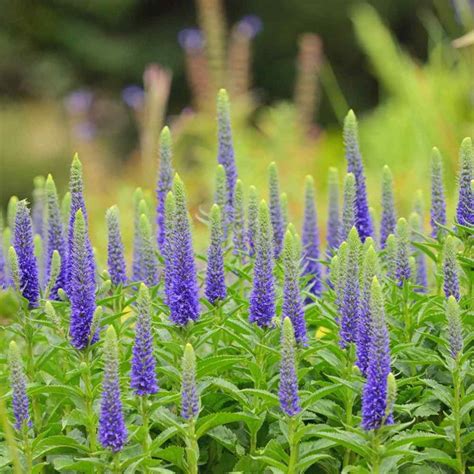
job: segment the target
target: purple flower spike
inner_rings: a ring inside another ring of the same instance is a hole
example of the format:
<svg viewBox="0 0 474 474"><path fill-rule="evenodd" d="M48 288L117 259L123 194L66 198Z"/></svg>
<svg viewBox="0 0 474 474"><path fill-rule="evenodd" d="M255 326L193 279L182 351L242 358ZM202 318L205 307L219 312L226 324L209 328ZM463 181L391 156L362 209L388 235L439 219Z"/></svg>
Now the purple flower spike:
<svg viewBox="0 0 474 474"><path fill-rule="evenodd" d="M131 387L137 396L143 396L153 394L158 391L158 387L155 370L156 362L153 352L154 345L153 340L151 317L151 300L148 288L141 282L136 303L136 312L137 318L135 328L135 340L133 348L131 375Z"/></svg>
<svg viewBox="0 0 474 474"><path fill-rule="evenodd" d="M371 289L370 307L370 311L372 323L371 338L369 353L369 361L367 371L367 379L363 389L362 402L362 428L366 430L373 430L378 429L384 425L392 423L392 403L389 403L388 377L391 372L390 364L391 365L388 330L385 321L384 299L382 289L376 277L374 277Z"/></svg>
<svg viewBox="0 0 474 474"><path fill-rule="evenodd" d="M173 184L173 192L175 200L175 217L173 225L172 247L174 254L172 261L172 269L171 274L172 282L170 286L171 291L169 296L170 318L173 323L178 325L183 326L190 322L198 319L200 310L196 268L195 264L190 223L187 207L184 185L179 176L176 173Z"/></svg>
<svg viewBox="0 0 474 474"><path fill-rule="evenodd" d="M459 265L457 261L457 239L450 235L446 237L443 248L442 271L443 269L443 288L446 298L453 296L458 301L460 300L459 269Z"/></svg>
<svg viewBox="0 0 474 474"><path fill-rule="evenodd" d="M67 239L67 252L68 258L66 280L67 290L68 294L70 290L70 283L72 279L72 264L71 262L72 248L74 244L74 226L76 215L78 210L81 210L84 220L86 228L87 230L87 212L84 199L84 190L82 165L77 154L75 154L72 162L70 174L69 190L71 194L71 201L69 217L69 223ZM92 266L89 270L89 273L94 274L96 273L95 263L92 255L93 251L88 240L89 249L87 250L90 255L89 261Z"/></svg>
<svg viewBox="0 0 474 474"><path fill-rule="evenodd" d="M27 382L18 349L15 341L11 341L9 346L8 361L10 376L10 385L12 392L12 399L13 411L15 419L15 429L21 431L26 426L31 426L29 410L29 402L26 390Z"/></svg>
<svg viewBox="0 0 474 474"><path fill-rule="evenodd" d="M62 217L55 184L51 175L48 175L45 186L46 194L47 220L46 218L46 281L50 281L51 271L51 264L54 250L57 250L61 258L60 272L50 293L50 298L54 300L58 300L58 292L59 288L65 289L66 285L67 263L67 251Z"/></svg>
<svg viewBox="0 0 474 474"><path fill-rule="evenodd" d="M40 293L37 262L35 258L31 217L26 201L22 200L17 203L13 241L13 246L17 254L20 276L20 287L23 297L27 299L31 308L38 307Z"/></svg>
<svg viewBox="0 0 474 474"><path fill-rule="evenodd" d="M423 252L413 245L412 248L414 255L416 265L415 284L420 287L416 290L419 292L425 292L428 286L427 275L426 261L425 256ZM418 242L421 240L420 233L422 233L422 227L421 218L419 214L415 212L412 212L409 218L409 223L412 230L411 239L414 242Z"/></svg>
<svg viewBox="0 0 474 474"><path fill-rule="evenodd" d="M103 373L101 405L98 434L101 445L115 453L122 450L127 440L127 433L122 408L121 396L119 378L119 362L117 337L113 326L109 326L106 333L103 351L103 360L104 366Z"/></svg>
<svg viewBox="0 0 474 474"><path fill-rule="evenodd" d="M262 200L259 207L258 220L258 230L256 246L256 256L254 268L253 286L250 297L249 322L254 323L263 328L267 328L273 326L273 319L275 315L275 278L273 272L274 268L273 245L273 238L270 214L267 204Z"/></svg>
<svg viewBox="0 0 474 474"><path fill-rule="evenodd" d="M43 176L37 176L34 180L33 200L32 209L32 213L33 233L39 235L43 240L44 238L45 224L44 220L45 216L45 207L46 202L45 189L45 180Z"/></svg>
<svg viewBox="0 0 474 474"><path fill-rule="evenodd" d="M196 357L192 345L188 343L185 348L182 365L182 379L181 402L181 416L186 420L197 419L199 412L199 398L196 383Z"/></svg>
<svg viewBox="0 0 474 474"><path fill-rule="evenodd" d="M157 231L158 249L163 253L163 249L165 237L165 202L167 194L172 188L173 174L174 174L171 161L172 159L171 136L170 131L168 127L164 127L160 136L160 157L159 172L156 192L157 200Z"/></svg>
<svg viewBox="0 0 474 474"><path fill-rule="evenodd" d="M98 338L98 334L91 334L91 327L94 313L96 308L95 297L95 272L91 273L91 268L95 268L94 258L91 250L91 246L83 213L80 208L76 213L74 221L74 226L73 243L69 259L71 271L69 291L69 295L71 302L70 335L73 347L80 350L85 349L88 345L96 342Z"/></svg>
<svg viewBox="0 0 474 474"><path fill-rule="evenodd" d="M300 275L301 271L300 266L300 252L301 246L298 238L294 233L291 223L285 235L283 252L282 254L284 273L283 301L282 306L282 319L290 318L294 329L296 342L304 346L307 345L307 335L305 318L302 298L299 283Z"/></svg>
<svg viewBox="0 0 474 474"><path fill-rule="evenodd" d="M360 294L358 273L359 275L359 264L361 245L357 230L354 226L349 234L347 244L347 255L343 266L340 273L342 288L342 293L340 327L340 347L345 348L351 343L356 342L359 319L359 302Z"/></svg>
<svg viewBox="0 0 474 474"><path fill-rule="evenodd" d="M473 178L474 158L472 142L470 138L465 138L461 144L460 153L460 169L458 179L458 202L456 212L456 219L457 223L466 226L474 226L474 195L471 188L471 182Z"/></svg>
<svg viewBox="0 0 474 474"><path fill-rule="evenodd" d="M255 254L256 245L258 229L258 202L257 191L255 186L250 186L249 190L248 203L248 209L247 218L248 224L247 237L249 249L249 256L253 257Z"/></svg>
<svg viewBox="0 0 474 474"><path fill-rule="evenodd" d="M173 294L172 286L174 281L172 274L174 271L174 232L175 210L176 205L173 193L170 191L167 196L165 202L165 235L163 251L164 269L165 302L169 307Z"/></svg>
<svg viewBox="0 0 474 474"><path fill-rule="evenodd" d="M320 296L322 291L321 272L321 266L319 260L320 256L319 245L319 233L317 221L317 215L315 203L314 182L312 176L307 176L305 180L305 198L304 217L302 233L302 255L303 275L309 277L308 284L308 291L315 296ZM307 303L312 302L309 297Z"/></svg>
<svg viewBox="0 0 474 474"><path fill-rule="evenodd" d="M385 248L387 237L395 232L396 222L396 215L393 190L393 178L389 166L384 166L383 170L382 187L382 215L380 225L380 248Z"/></svg>
<svg viewBox="0 0 474 474"><path fill-rule="evenodd" d="M295 340L293 327L289 318L285 317L282 327L281 344L280 380L279 387L279 394L280 408L287 416L292 417L301 412L300 402L298 392L298 382L295 357Z"/></svg>
<svg viewBox="0 0 474 474"><path fill-rule="evenodd" d="M328 257L332 256L339 247L341 242L340 237L340 227L339 204L339 181L338 170L335 168L330 168L328 182L328 211L327 234L327 253Z"/></svg>
<svg viewBox="0 0 474 474"><path fill-rule="evenodd" d="M133 204L134 216L133 227L134 231L133 244L132 277L132 281L141 281L143 275L142 268L143 244L141 238L140 225L140 218L142 214L146 214L148 212L142 189L137 187L133 194Z"/></svg>
<svg viewBox="0 0 474 474"><path fill-rule="evenodd" d="M348 173L354 173L356 183L355 210L355 217L356 227L359 233L360 238L363 243L368 236L373 237L373 227L369 211L367 196L364 170L361 153L359 148L358 127L356 116L351 109L344 120L344 136L345 152L348 165Z"/></svg>
<svg viewBox="0 0 474 474"><path fill-rule="evenodd" d="M119 211L117 206L113 206L106 211L106 219L108 235L108 269L112 283L115 286L124 285L127 281L126 268L123 245L120 228Z"/></svg>
<svg viewBox="0 0 474 474"><path fill-rule="evenodd" d="M215 203L211 209L209 222L211 235L208 251L207 269L206 273L205 292L206 297L211 304L215 305L226 298L227 290L225 280L223 248L223 237L220 207Z"/></svg>
<svg viewBox="0 0 474 474"><path fill-rule="evenodd" d="M462 352L463 346L463 329L459 305L455 298L452 294L447 300L445 308L448 325L448 338L450 353L453 358L457 358L458 354Z"/></svg>
<svg viewBox="0 0 474 474"><path fill-rule="evenodd" d="M396 230L396 259L395 278L399 287L403 286L404 282L409 280L411 276L411 270L409 261L410 253L410 241L409 243L410 236L408 223L405 218L400 218L397 223Z"/></svg>
<svg viewBox="0 0 474 474"><path fill-rule="evenodd" d="M278 173L276 165L273 161L268 167L269 189L269 197L271 220L273 230L274 248L274 252L275 258L279 258L283 246L284 230L284 226L279 187Z"/></svg>
<svg viewBox="0 0 474 474"><path fill-rule="evenodd" d="M361 295L359 305L359 319L356 344L357 360L356 364L359 368L363 376L366 377L369 360L372 320L370 312L370 298L372 281L374 276L378 276L379 272L379 267L377 253L373 245L370 245L365 252L363 263L361 283ZM370 238L365 241L368 242Z"/></svg>
<svg viewBox="0 0 474 474"><path fill-rule="evenodd" d="M430 220L432 229L431 234L432 238L437 238L442 231L440 225L445 226L447 221L446 216L446 205L443 175L443 167L441 154L435 146L432 151L431 174L431 213Z"/></svg>
<svg viewBox="0 0 474 474"><path fill-rule="evenodd" d="M343 203L342 220L340 232L340 237L341 241L346 241L348 237L350 230L355 226L356 220L355 210L356 198L356 183L354 175L352 173L348 173L345 178L344 181L343 197L344 199Z"/></svg>
<svg viewBox="0 0 474 474"><path fill-rule="evenodd" d="M226 173L227 183L227 203L225 211L223 209L223 213L226 217L224 225L230 225L233 221L234 196L237 177L237 170L236 168L232 135L229 100L227 92L223 89L218 91L217 104L218 134L218 153L217 160L219 164L223 165Z"/></svg>

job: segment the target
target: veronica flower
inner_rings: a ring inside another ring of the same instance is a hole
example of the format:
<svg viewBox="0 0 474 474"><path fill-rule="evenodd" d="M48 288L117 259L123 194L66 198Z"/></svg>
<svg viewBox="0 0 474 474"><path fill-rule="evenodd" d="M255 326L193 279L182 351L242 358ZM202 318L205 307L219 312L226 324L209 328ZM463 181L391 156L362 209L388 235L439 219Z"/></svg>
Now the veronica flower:
<svg viewBox="0 0 474 474"><path fill-rule="evenodd" d="M91 268L95 268L94 257L92 252L83 211L79 208L74 219L74 229L72 247L69 255L70 271L69 294L71 302L70 335L71 339L71 344L77 349L83 350L91 343L97 342L98 334L91 334L91 328L94 312L96 308L95 297L95 272L91 273Z"/></svg>
<svg viewBox="0 0 474 474"><path fill-rule="evenodd" d="M142 281L142 260L143 248L139 223L140 223L140 217L143 213L147 214L146 203L144 200L143 192L141 188L137 188L134 192L133 197L134 221L133 226L134 230L133 247L132 276L133 281Z"/></svg>
<svg viewBox="0 0 474 474"><path fill-rule="evenodd" d="M413 250L416 263L416 272L413 274L415 278L415 284L420 287L418 291L425 292L428 285L427 281L427 277L426 260L424 255L422 251L413 246ZM412 230L411 240L414 242L421 241L420 235L422 232L422 226L420 217L418 213L411 213L409 219L409 223Z"/></svg>
<svg viewBox="0 0 474 474"><path fill-rule="evenodd" d="M374 277L371 288L370 308L371 320L371 335L367 373L367 378L363 389L362 402L362 427L366 430L373 430L378 429L385 424L389 424L393 422L391 412L386 409L391 408L388 402L388 378L391 371L390 367L391 363L390 357L389 338L388 330L385 321L385 316L384 301L382 289L376 277Z"/></svg>
<svg viewBox="0 0 474 474"><path fill-rule="evenodd" d="M286 415L291 417L296 415L301 411L300 402L298 394L298 382L296 370L295 351L295 340L293 327L289 318L285 317L282 325L281 348L280 376L279 393L280 408Z"/></svg>
<svg viewBox="0 0 474 474"><path fill-rule="evenodd" d="M351 229L355 226L356 218L355 210L356 196L356 183L354 175L350 173L345 176L344 182L344 188L343 193L344 199L343 203L342 220L341 230L340 237L341 241L345 241L347 238Z"/></svg>
<svg viewBox="0 0 474 474"><path fill-rule="evenodd" d="M278 174L276 165L273 161L268 168L269 190L269 197L271 220L273 230L274 248L274 253L276 259L280 256L282 249L284 233L283 220L280 197Z"/></svg>
<svg viewBox="0 0 474 474"><path fill-rule="evenodd" d="M366 377L369 360L372 320L370 312L370 299L372 282L374 277L379 275L379 266L377 254L373 245L370 245L365 251L363 260L361 286L361 293L359 305L359 321L358 325L356 346L357 350L357 364L363 376ZM366 242L370 239L369 237Z"/></svg>
<svg viewBox="0 0 474 474"><path fill-rule="evenodd" d="M288 198L287 194L284 192L280 194L281 209L283 228L285 229L287 228L289 223L290 223L289 218L289 207Z"/></svg>
<svg viewBox="0 0 474 474"><path fill-rule="evenodd" d="M322 291L321 274L321 266L319 262L320 255L319 246L319 233L317 221L317 215L315 203L314 182L312 176L307 176L305 180L305 199L304 216L302 234L302 248L303 274L309 278L308 283L308 291L315 296L320 296Z"/></svg>
<svg viewBox="0 0 474 474"><path fill-rule="evenodd" d="M269 327L273 325L273 319L275 315L275 281L273 272L274 268L274 262L273 237L270 212L266 203L262 200L259 207L258 220L258 230L256 246L256 256L254 268L253 284L250 297L249 320L252 324L254 322L261 327Z"/></svg>
<svg viewBox="0 0 474 474"><path fill-rule="evenodd" d="M409 262L410 252L410 243L409 241L410 237L408 224L405 218L400 218L397 223L396 230L396 262L395 277L399 287L403 286L404 282L409 280L411 276L411 271Z"/></svg>
<svg viewBox="0 0 474 474"><path fill-rule="evenodd" d="M450 235L446 237L443 248L443 252L442 267L444 283L443 284L443 288L446 298L453 296L458 302L460 298L459 271L459 265L457 261L457 239Z"/></svg>
<svg viewBox="0 0 474 474"><path fill-rule="evenodd" d="M242 262L247 252L247 244L245 224L244 202L243 189L243 185L241 181L237 180L235 189L234 210L233 242L233 253L241 258Z"/></svg>
<svg viewBox="0 0 474 474"><path fill-rule="evenodd" d="M172 187L173 174L174 174L171 161L172 159L172 143L170 131L168 127L164 127L160 136L160 152L159 169L156 192L157 200L157 218L157 237L158 249L162 252L163 250L165 234L165 200L168 193Z"/></svg>
<svg viewBox="0 0 474 474"><path fill-rule="evenodd" d="M182 363L182 378L181 401L181 415L185 420L197 419L199 412L199 398L196 383L196 359L192 344L186 344Z"/></svg>
<svg viewBox="0 0 474 474"><path fill-rule="evenodd" d="M158 284L158 262L156 253L155 244L150 223L147 215L142 213L139 222L139 230L142 249L141 264L141 270L143 282L150 287Z"/></svg>
<svg viewBox="0 0 474 474"><path fill-rule="evenodd" d="M463 346L463 329L459 305L455 297L452 295L448 297L445 307L446 314L448 325L448 337L450 353L453 358L457 358L458 354L462 352Z"/></svg>
<svg viewBox="0 0 474 474"><path fill-rule="evenodd" d="M223 238L221 216L221 211L219 205L213 204L210 214L210 244L208 250L207 269L206 273L205 292L206 297L211 304L216 305L218 301L221 301L225 299L227 291L225 280L223 248Z"/></svg>
<svg viewBox="0 0 474 474"><path fill-rule="evenodd" d="M33 233L38 235L42 238L44 238L45 222L45 206L46 202L45 189L45 180L43 176L37 176L34 180L34 187L32 195L33 199L32 210L32 215Z"/></svg>
<svg viewBox="0 0 474 474"><path fill-rule="evenodd" d="M136 311L135 340L133 350L131 373L131 387L137 395L141 396L153 394L158 391L158 387L155 370L156 362L153 352L154 345L153 340L151 316L151 300L149 291L146 285L141 282L136 303Z"/></svg>
<svg viewBox="0 0 474 474"><path fill-rule="evenodd" d="M86 229L87 229L87 213L84 198L84 190L82 165L76 153L73 159L70 172L70 177L69 188L71 195L71 202L69 216L69 223L67 239L67 250L68 260L66 281L68 285L67 290L70 291L70 286L72 270L72 264L70 257L72 254L74 242L74 224L78 209L81 210ZM96 272L94 259L90 257L89 262L93 266L88 270L91 274ZM88 239L86 243L88 246L89 244L88 253L92 254L92 248Z"/></svg>
<svg viewBox="0 0 474 474"><path fill-rule="evenodd" d="M218 93L217 102L218 138L218 154L217 159L218 163L224 166L227 180L227 203L225 213L230 224L233 219L234 197L237 176L237 171L235 162L230 115L230 108L229 99L227 93L224 89L220 89Z"/></svg>
<svg viewBox="0 0 474 474"><path fill-rule="evenodd" d="M300 245L298 236L293 233L290 227L285 234L282 256L284 275L282 313L282 319L290 318L295 331L295 336L296 342L303 345L307 345L307 340L306 325L304 313L303 302L299 285L300 271Z"/></svg>
<svg viewBox="0 0 474 474"><path fill-rule="evenodd" d="M179 176L175 175L173 186L173 192L175 200L175 217L173 227L173 250L174 254L171 274L172 282L170 286L169 303L171 313L170 318L175 324L183 326L192 321L196 321L199 316L199 300L197 278L189 217L187 209L185 190L184 185Z"/></svg>
<svg viewBox="0 0 474 474"><path fill-rule="evenodd" d="M337 259L336 264L331 269L331 280L334 287L335 292L336 296L336 303L338 311L340 315L342 311L342 307L344 296L344 289L346 280L345 277L345 270L347 261L348 249L348 242L342 242L338 250L337 255Z"/></svg>
<svg viewBox="0 0 474 474"><path fill-rule="evenodd" d="M108 260L107 260L110 277L113 285L118 286L127 282L126 268L123 244L120 228L119 214L119 210L117 206L113 206L106 211L106 219L108 235Z"/></svg>
<svg viewBox="0 0 474 474"><path fill-rule="evenodd" d="M249 249L249 255L254 257L258 230L258 202L257 191L255 186L250 186L249 190L248 203L248 218L247 237Z"/></svg>
<svg viewBox="0 0 474 474"><path fill-rule="evenodd" d="M175 210L175 199L173 193L170 191L167 196L165 202L165 235L163 251L164 265L164 276L165 294L166 304L170 306L170 300L173 295L172 286L174 279L172 276L174 269L173 261L174 251L174 232Z"/></svg>
<svg viewBox="0 0 474 474"><path fill-rule="evenodd" d="M340 316L340 347L345 348L349 343L356 342L359 319L359 301L360 297L359 280L359 264L361 245L357 230L354 226L349 233L347 244L347 256L340 275L342 287L342 296Z"/></svg>
<svg viewBox="0 0 474 474"><path fill-rule="evenodd" d="M470 226L474 225L474 195L471 188L471 181L473 178L474 158L472 142L470 138L465 138L461 144L460 155L460 169L458 177L458 202L456 212L456 222L465 226Z"/></svg>
<svg viewBox="0 0 474 474"><path fill-rule="evenodd" d="M227 217L226 212L228 206L227 201L228 203L227 187L225 169L222 165L218 165L216 172L215 182L214 203L218 205L221 210L223 232L224 240L226 240L228 235L229 227L229 222Z"/></svg>
<svg viewBox="0 0 474 474"><path fill-rule="evenodd" d="M435 146L432 151L431 172L431 216L430 220L432 229L431 236L435 238L440 234L441 229L438 225L446 226L446 204L443 177L443 167L441 154Z"/></svg>
<svg viewBox="0 0 474 474"><path fill-rule="evenodd" d="M380 247L384 249L388 235L395 233L396 221L396 216L393 189L393 178L389 166L384 166L383 170L382 185L382 216L380 226Z"/></svg>
<svg viewBox="0 0 474 474"><path fill-rule="evenodd" d="M12 399L13 411L15 419L15 429L19 431L31 425L29 409L29 401L26 390L27 382L17 345L16 345L15 341L11 341L9 346L8 359L10 385L12 392Z"/></svg>
<svg viewBox="0 0 474 474"><path fill-rule="evenodd" d="M101 445L115 453L122 450L127 440L127 432L124 420L122 407L119 377L119 362L117 336L112 325L107 328L103 351L103 360L104 366L103 370L102 393L101 405L98 434Z"/></svg>
<svg viewBox="0 0 474 474"><path fill-rule="evenodd" d="M28 207L26 201L18 201L16 208L16 213L13 240L13 246L17 254L20 276L20 287L23 297L28 300L30 307L37 307L40 294L38 273L38 269L34 251L33 235L32 230L32 224Z"/></svg>
<svg viewBox="0 0 474 474"><path fill-rule="evenodd" d="M359 233L360 238L363 242L369 236L373 236L373 226L371 221L367 199L366 187L363 163L359 146L358 129L357 119L353 111L350 110L344 120L344 138L345 152L348 165L348 173L353 173L356 181L355 212L355 216L356 227Z"/></svg>
<svg viewBox="0 0 474 474"><path fill-rule="evenodd" d="M340 236L341 231L340 228L339 203L339 181L338 170L335 168L329 168L328 189L328 210L327 233L327 252L328 256L332 256L339 246L341 241Z"/></svg>
<svg viewBox="0 0 474 474"><path fill-rule="evenodd" d="M397 262L397 240L394 234L390 234L387 239L386 243L384 260L385 262L385 266L387 274L387 277L391 279L395 279L396 274Z"/></svg>
<svg viewBox="0 0 474 474"><path fill-rule="evenodd" d="M62 217L56 187L52 176L48 175L45 186L46 200L46 256L46 281L51 280L51 265L53 253L56 249L61 257L61 262L60 271L56 279L56 282L50 293L50 298L54 300L58 299L58 289L66 287L67 261L67 251Z"/></svg>

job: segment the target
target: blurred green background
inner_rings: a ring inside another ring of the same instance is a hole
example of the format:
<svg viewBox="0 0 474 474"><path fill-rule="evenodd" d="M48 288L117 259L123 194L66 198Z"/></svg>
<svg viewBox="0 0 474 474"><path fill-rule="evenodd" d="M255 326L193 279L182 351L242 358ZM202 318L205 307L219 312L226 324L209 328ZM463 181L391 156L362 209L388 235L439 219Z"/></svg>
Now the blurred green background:
<svg viewBox="0 0 474 474"><path fill-rule="evenodd" d="M156 138L163 123L170 123L175 141L175 163L190 189L191 203L195 212L211 200L216 151L215 92L220 85L231 91L235 146L240 173L247 185L256 184L265 196L266 168L271 160L279 164L283 189L289 193L290 210L298 221L304 174L313 173L318 187L318 205L324 230L326 177L329 165L345 169L340 125L349 107L359 115L361 140L372 204L378 214L382 165L389 164L394 172L397 200L401 213L409 213L416 189L429 190L429 160L431 147L437 145L445 156L447 184L451 199L455 188L458 146L462 138L473 133L473 53L469 41L452 42L473 30L471 0L375 0L368 2L345 0L196 0L171 0L149 1L125 0L80 1L72 0L5 0L0 18L0 181L0 202L5 206L11 194L30 198L33 178L52 171L61 191L65 191L70 160L76 150L87 167L88 204L97 217L94 232L102 234L104 209L116 202L129 213L132 189L137 185L152 190L156 166ZM178 37L183 29L201 27L204 44L180 44ZM141 95L143 71L148 67L144 99ZM233 93L242 77L246 89Z"/></svg>

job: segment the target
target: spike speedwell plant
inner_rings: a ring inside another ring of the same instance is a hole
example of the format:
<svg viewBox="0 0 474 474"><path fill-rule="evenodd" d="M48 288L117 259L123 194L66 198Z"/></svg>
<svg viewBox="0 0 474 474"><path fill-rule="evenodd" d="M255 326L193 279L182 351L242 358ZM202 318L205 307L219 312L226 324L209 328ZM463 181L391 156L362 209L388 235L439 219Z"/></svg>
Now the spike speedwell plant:
<svg viewBox="0 0 474 474"><path fill-rule="evenodd" d="M351 111L343 124L347 169L341 194L336 169L330 170L327 206L313 177L301 175L301 196L283 192L285 175L278 176L276 163L269 165L268 190L239 180L228 95L220 90L218 100L218 163L214 202L207 202L209 231L205 244L194 240L184 181L173 170L170 129L164 128L160 140L155 204L139 188L130 199L133 217L113 206L106 212L106 240L95 242L86 207L82 164L76 155L72 163L69 190L61 200L52 177L36 179L32 210L24 199L12 198L1 221L0 290L17 308L15 319L2 326L0 345L7 357L0 358L0 401L7 400L8 412L0 405L1 472L247 472L262 473L346 472L403 473L408 470L464 473L474 462L474 446L472 441L473 397L472 238L472 144L469 138L462 142L456 199L448 194L450 175L443 174L439 152L433 150L429 231L419 197L413 213L405 217L397 207L397 176L380 169L382 194L381 207L367 189L356 117ZM130 225L134 237L130 243L120 231ZM318 221L320 206L328 211L328 223ZM431 169L428 149L425 168Z"/></svg>

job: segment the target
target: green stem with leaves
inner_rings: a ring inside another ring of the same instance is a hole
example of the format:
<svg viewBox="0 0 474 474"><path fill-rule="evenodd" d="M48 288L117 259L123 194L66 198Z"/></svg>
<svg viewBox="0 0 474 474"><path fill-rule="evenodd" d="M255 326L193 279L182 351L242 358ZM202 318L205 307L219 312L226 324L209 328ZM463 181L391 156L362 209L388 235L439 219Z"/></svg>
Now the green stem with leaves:
<svg viewBox="0 0 474 474"><path fill-rule="evenodd" d="M298 419L294 417L288 417L288 436L290 455L288 465L288 474L297 474L298 452L298 441L296 436L298 424Z"/></svg>
<svg viewBox="0 0 474 474"><path fill-rule="evenodd" d="M462 423L460 410L461 394L461 380L459 362L459 355L456 361L456 366L453 373L453 383L454 387L453 400L453 417L455 441L455 450L457 465L457 471L461 474L465 472L464 468L464 464L462 454L461 431L461 423Z"/></svg>
<svg viewBox="0 0 474 474"><path fill-rule="evenodd" d="M371 474L380 474L380 434L377 428L372 434L372 448L373 456L371 462Z"/></svg>
<svg viewBox="0 0 474 474"><path fill-rule="evenodd" d="M352 389L346 386L345 395L345 411L346 415L345 424L348 426L352 426L353 414L354 395ZM351 343L347 349L347 363L345 372L345 377L348 383L351 383L352 379L352 374L353 368L355 361L355 346ZM350 464L351 450L348 448L345 453L343 463L344 468Z"/></svg>
<svg viewBox="0 0 474 474"><path fill-rule="evenodd" d="M199 448L195 432L195 423L194 419L190 419L188 423L187 429L186 444L187 466L187 470L188 474L198 474Z"/></svg>
<svg viewBox="0 0 474 474"><path fill-rule="evenodd" d="M150 446L149 423L149 409L148 398L145 394L145 396L140 397L140 411L142 419L142 429L143 433L142 444L143 454L147 457L149 457ZM145 474L149 472L147 467L144 467L144 472Z"/></svg>
<svg viewBox="0 0 474 474"><path fill-rule="evenodd" d="M84 393L86 410L87 424L90 451L94 453L97 449L96 426L95 414L93 408L93 388L91 376L90 363L91 363L90 358L91 349L89 346L82 352L82 357L83 371L82 371L84 386Z"/></svg>
<svg viewBox="0 0 474 474"><path fill-rule="evenodd" d="M23 423L22 431L23 437L23 447L27 470L28 473L32 472L33 466L33 459L32 454L31 445L28 433L28 427L26 423Z"/></svg>

